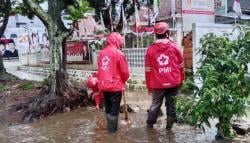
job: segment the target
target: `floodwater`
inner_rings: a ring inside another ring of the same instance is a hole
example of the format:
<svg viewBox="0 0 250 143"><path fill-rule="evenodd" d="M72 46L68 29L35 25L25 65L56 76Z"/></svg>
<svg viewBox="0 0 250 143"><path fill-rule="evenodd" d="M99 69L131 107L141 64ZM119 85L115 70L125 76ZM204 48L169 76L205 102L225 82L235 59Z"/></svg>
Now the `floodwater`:
<svg viewBox="0 0 250 143"><path fill-rule="evenodd" d="M106 126L104 113L103 111L97 112L93 107L82 108L66 113L61 113L45 118L33 123L11 126L10 127L2 126L0 132L0 143L208 143L212 142L221 143L222 141L215 141L213 136L217 133L214 125L217 121L212 121L212 129L206 128L206 133L204 133L200 130L196 130L190 126L182 124L175 124L172 132L166 131L165 129L166 123L165 116L159 118L159 119L153 130L147 130L145 122L147 113L146 110L150 103L150 97L145 95L147 93L139 92L130 92L127 94L128 103L133 106L139 106L138 113L130 113L128 118L132 121L130 125L123 125L119 124L119 128L116 134L108 134L104 126ZM250 142L249 137L245 137L238 141L223 141L224 142L241 142L246 143ZM125 114L120 114L119 119L123 120Z"/></svg>

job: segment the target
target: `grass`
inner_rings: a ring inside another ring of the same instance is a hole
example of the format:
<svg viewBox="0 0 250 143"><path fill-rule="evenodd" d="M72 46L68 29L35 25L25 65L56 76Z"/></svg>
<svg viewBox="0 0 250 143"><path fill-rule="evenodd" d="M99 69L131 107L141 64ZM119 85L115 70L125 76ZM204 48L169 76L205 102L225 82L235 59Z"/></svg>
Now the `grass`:
<svg viewBox="0 0 250 143"><path fill-rule="evenodd" d="M0 87L0 92L2 92L7 91L7 87L6 86L1 84Z"/></svg>
<svg viewBox="0 0 250 143"><path fill-rule="evenodd" d="M26 82L28 83L21 84L19 87L24 90L29 90L34 89L34 86L32 82Z"/></svg>
<svg viewBox="0 0 250 143"><path fill-rule="evenodd" d="M48 78L44 78L43 83L42 81L42 85L47 86L49 86L49 79Z"/></svg>

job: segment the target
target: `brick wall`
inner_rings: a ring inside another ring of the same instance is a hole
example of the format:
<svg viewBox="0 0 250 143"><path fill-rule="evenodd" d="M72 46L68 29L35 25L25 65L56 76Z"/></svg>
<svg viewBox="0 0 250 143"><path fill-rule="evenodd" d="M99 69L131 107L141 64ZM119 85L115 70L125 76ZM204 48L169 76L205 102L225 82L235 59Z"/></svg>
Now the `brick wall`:
<svg viewBox="0 0 250 143"><path fill-rule="evenodd" d="M185 68L190 68L188 69L192 68L192 63L193 65L192 58L192 32L190 32L190 33L186 35L183 39L184 50L183 51L184 58Z"/></svg>

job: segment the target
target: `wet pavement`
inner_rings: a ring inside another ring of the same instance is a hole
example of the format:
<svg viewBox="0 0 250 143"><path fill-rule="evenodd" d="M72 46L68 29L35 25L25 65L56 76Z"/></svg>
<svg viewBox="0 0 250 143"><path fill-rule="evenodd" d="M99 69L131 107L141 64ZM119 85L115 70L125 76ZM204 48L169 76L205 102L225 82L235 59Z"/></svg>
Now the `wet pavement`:
<svg viewBox="0 0 250 143"><path fill-rule="evenodd" d="M127 98L128 102L131 106L136 107L139 112L129 114L129 118L131 121L131 125L125 125L119 124L118 132L114 134L108 134L105 128L106 125L104 113L103 111L97 112L93 107L82 108L66 113L59 113L50 117L45 118L33 123L12 126L10 127L2 126L0 132L0 142L3 143L209 143L211 142L222 143L214 140L214 136L216 133L216 129L213 125L217 122L212 120L212 128L210 129L206 128L206 133L204 133L200 130L196 130L190 126L182 124L175 124L172 132L166 131L165 129L166 123L165 116L158 119L158 121L153 130L147 130L145 122L147 113L146 110L149 106L151 97L146 95L146 92L127 92ZM245 137L236 141L223 141L224 142L239 142L246 143L250 142L250 138ZM124 119L124 114L119 114L120 121Z"/></svg>
<svg viewBox="0 0 250 143"><path fill-rule="evenodd" d="M19 78L23 80L27 80L38 81L43 81L45 77L45 76L38 75L22 71L18 70L8 70L8 73L12 73L10 74L14 75Z"/></svg>
<svg viewBox="0 0 250 143"><path fill-rule="evenodd" d="M58 114L31 124L18 125L10 127L7 129L1 130L0 137L2 143L25 143L30 142L39 143L43 142L44 143L161 143L165 142L174 143L203 143L214 142L215 128L209 129L205 134L199 130L195 130L191 127L187 125L183 125L179 124L174 126L173 132L169 132L165 130L165 124L161 118L155 126L153 130L147 130L145 124L146 113L130 114L130 119L132 124L128 126L120 125L117 133L112 135L111 135L106 132L104 114L101 112L100 114L95 112L94 109L87 109L85 112L84 109L79 109L69 113ZM122 118L123 114L119 117ZM244 141L247 142L246 138Z"/></svg>
<svg viewBox="0 0 250 143"><path fill-rule="evenodd" d="M8 62L4 64L7 71L9 73L16 76L17 77L23 80L41 81L45 80L43 79L46 78L45 76L31 73L28 72L30 71L17 70L19 69L18 66L22 66L22 64L21 63L17 61L18 62Z"/></svg>
<svg viewBox="0 0 250 143"><path fill-rule="evenodd" d="M166 131L165 129L166 123L165 116L159 118L153 130L147 130L146 125L146 119L147 113L146 111L150 104L151 97L147 95L147 93L142 91L134 92L127 92L127 100L130 105L138 110L138 113L133 113L129 114L129 119L131 120L131 124L126 126L119 124L118 132L114 134L108 134L105 128L106 127L104 112L102 111L98 112L93 108L82 108L66 113L59 113L50 117L45 118L33 123L12 126L8 127L0 124L0 143L208 143L212 142L217 143L226 143L230 142L239 143L250 143L250 136L239 138L233 141L215 141L214 138L216 131L215 125L217 121L215 120L211 122L212 129L206 128L206 133L204 133L200 130L195 130L192 126L181 124L175 124L172 132ZM42 81L44 77L42 76L32 74L14 69L8 71L22 79L31 80ZM250 122L250 110L248 110L248 116L244 119ZM120 121L124 118L124 114L119 114Z"/></svg>
<svg viewBox="0 0 250 143"><path fill-rule="evenodd" d="M107 134L105 127L105 121L103 112L97 114L94 109L79 109L70 113L58 114L31 124L17 125L1 131L2 141L6 142L17 143L37 142L38 143L42 142L55 143L62 143L66 142L71 143L92 143L143 143L150 142L154 143L171 142L187 143L196 142L211 142L214 140L213 137L214 131L212 130L205 134L200 131L196 131L189 126L185 125L179 125L175 126L173 132L166 132L164 122L162 125L161 122L165 120L159 120L158 124L156 125L154 130L148 131L145 125L146 113L130 114L130 119L132 124L129 126L119 126L119 129L117 133L113 135ZM123 114L119 117L122 118Z"/></svg>

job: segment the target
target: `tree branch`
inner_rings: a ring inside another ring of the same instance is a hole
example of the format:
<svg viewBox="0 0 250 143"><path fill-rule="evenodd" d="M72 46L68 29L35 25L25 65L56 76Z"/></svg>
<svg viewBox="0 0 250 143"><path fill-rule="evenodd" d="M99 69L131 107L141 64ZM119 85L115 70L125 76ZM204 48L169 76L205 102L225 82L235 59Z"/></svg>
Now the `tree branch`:
<svg viewBox="0 0 250 143"><path fill-rule="evenodd" d="M62 0L56 0L54 1L48 1L49 8L48 10L48 14L54 19L56 19L56 24L59 28L60 30L61 28L62 32L69 32L67 28L65 26L62 20L62 11L66 9L67 7L66 3Z"/></svg>
<svg viewBox="0 0 250 143"><path fill-rule="evenodd" d="M10 14L11 8L11 0L4 1L2 0L0 1L2 5L3 3L4 5L4 6L1 10L1 14L2 12L4 16L3 17L3 22L1 26L0 27L0 36L1 38L4 33L8 23L8 19ZM3 64L2 56L0 52L0 78L3 74L6 78L6 74L5 76L4 74L6 73L6 70Z"/></svg>
<svg viewBox="0 0 250 143"><path fill-rule="evenodd" d="M49 24L48 22L51 21L51 17L39 6L40 5L36 3L32 0L23 0L24 5L28 7L43 23L47 28Z"/></svg>
<svg viewBox="0 0 250 143"><path fill-rule="evenodd" d="M8 0L4 2L4 6L5 6L3 10L0 10L4 12L4 14L2 26L0 26L0 37L3 35L7 25L9 16L10 15L11 7L11 0ZM1 2L2 4L2 1Z"/></svg>

